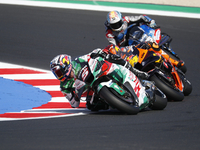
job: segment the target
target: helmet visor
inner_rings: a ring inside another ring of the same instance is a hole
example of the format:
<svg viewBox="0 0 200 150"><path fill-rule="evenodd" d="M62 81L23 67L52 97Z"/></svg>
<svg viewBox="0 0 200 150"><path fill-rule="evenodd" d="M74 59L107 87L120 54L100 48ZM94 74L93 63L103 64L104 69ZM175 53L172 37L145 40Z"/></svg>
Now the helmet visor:
<svg viewBox="0 0 200 150"><path fill-rule="evenodd" d="M72 68L72 67L71 63L65 70L60 66L55 66L52 70L57 79L61 80L62 81L67 80L70 76Z"/></svg>
<svg viewBox="0 0 200 150"><path fill-rule="evenodd" d="M113 29L119 29L122 25L123 23L121 19L119 22L112 24L110 24L110 27Z"/></svg>
<svg viewBox="0 0 200 150"><path fill-rule="evenodd" d="M52 71L56 77L56 78L60 80L61 79L63 78L64 72L63 68L60 66L55 66L52 70Z"/></svg>

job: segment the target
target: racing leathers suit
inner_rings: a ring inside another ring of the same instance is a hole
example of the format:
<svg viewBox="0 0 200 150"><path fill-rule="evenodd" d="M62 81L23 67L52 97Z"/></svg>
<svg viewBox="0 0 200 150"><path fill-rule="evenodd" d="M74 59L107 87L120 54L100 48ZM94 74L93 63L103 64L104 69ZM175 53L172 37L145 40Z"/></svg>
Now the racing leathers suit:
<svg viewBox="0 0 200 150"><path fill-rule="evenodd" d="M69 100L70 105L74 108L79 107L81 96L85 93L87 93L87 98L86 96L87 105L86 103L87 108L91 110L93 109L94 111L94 108L90 103L88 103L92 97L93 93L89 93L90 89L89 86L88 86L91 81L90 77L85 75L85 68L89 65L88 63L88 59L98 57L98 56L103 57L107 60L113 63L116 63L124 66L134 73L135 70L136 74L136 75L140 75L141 77L148 78L148 75L145 73L139 71L131 67L131 65L122 59L113 55L104 53L101 49L97 49L93 51L93 52L74 59L71 63L72 63L72 70L74 73L74 78L69 79L63 82L61 80L60 84L60 88L65 97ZM102 104L104 105L98 105L99 107L95 109L108 109L108 105Z"/></svg>
<svg viewBox="0 0 200 150"><path fill-rule="evenodd" d="M138 16L124 16L122 19L123 22L121 31L113 31L110 26L107 20L104 25L105 25L106 31L106 37L109 43L112 44L120 46L125 46L126 40L126 34L125 36L124 32L128 27L128 26L132 24L137 26L142 24L144 23L150 26L151 27L155 27L156 25L155 20L153 20L147 16L145 15L142 15Z"/></svg>

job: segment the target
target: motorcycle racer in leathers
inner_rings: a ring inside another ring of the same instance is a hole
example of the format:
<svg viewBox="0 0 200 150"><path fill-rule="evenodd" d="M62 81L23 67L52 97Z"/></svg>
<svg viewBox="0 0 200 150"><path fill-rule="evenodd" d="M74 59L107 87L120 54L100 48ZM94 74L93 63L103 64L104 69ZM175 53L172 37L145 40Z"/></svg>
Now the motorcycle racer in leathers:
<svg viewBox="0 0 200 150"><path fill-rule="evenodd" d="M118 57L114 55L105 53L100 49L95 49L93 52L74 59L72 62L71 57L71 56L64 54L59 55L54 58L53 59L50 63L50 67L52 72L59 81L60 79L60 88L65 97L69 100L70 105L74 108L79 107L81 95L78 94L88 91L87 90L87 83L88 83L90 79L86 77L87 78L83 79L84 73L84 67L89 64L88 63L88 58L92 58L100 56L113 63L116 63L122 65L127 68L141 78L145 79L149 77L147 73L143 72L140 71L134 68L132 68L130 64L119 57ZM104 104L106 103L95 105L97 104L92 104L89 102L92 97L93 93L92 93L88 95L87 95L86 99L87 103L86 105L88 109L93 110L108 109L108 105Z"/></svg>
<svg viewBox="0 0 200 150"><path fill-rule="evenodd" d="M148 25L152 28L156 27L156 25L155 20L153 20L147 16L146 15L134 16L126 16L122 17L122 14L118 11L112 11L107 14L107 19L104 25L105 25L106 31L106 37L110 44L118 45L119 46L124 46L126 38L124 37L127 35L124 35L124 30L128 28L129 25L133 24L137 26L144 23Z"/></svg>

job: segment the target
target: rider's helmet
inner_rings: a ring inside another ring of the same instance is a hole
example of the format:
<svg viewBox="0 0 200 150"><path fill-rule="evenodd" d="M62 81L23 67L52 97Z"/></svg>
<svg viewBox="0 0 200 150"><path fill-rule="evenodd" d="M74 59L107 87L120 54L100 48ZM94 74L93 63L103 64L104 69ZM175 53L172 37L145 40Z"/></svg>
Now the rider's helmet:
<svg viewBox="0 0 200 150"><path fill-rule="evenodd" d="M60 54L62 55L59 55L54 58L53 59L50 63L50 67L52 72L58 80L63 81L64 81L69 78L71 71L72 71L71 56L64 54Z"/></svg>
<svg viewBox="0 0 200 150"><path fill-rule="evenodd" d="M122 18L122 14L120 12L116 11L112 11L108 13L107 16L107 22L108 22L110 26L113 31L121 31L122 29L122 25L123 23Z"/></svg>

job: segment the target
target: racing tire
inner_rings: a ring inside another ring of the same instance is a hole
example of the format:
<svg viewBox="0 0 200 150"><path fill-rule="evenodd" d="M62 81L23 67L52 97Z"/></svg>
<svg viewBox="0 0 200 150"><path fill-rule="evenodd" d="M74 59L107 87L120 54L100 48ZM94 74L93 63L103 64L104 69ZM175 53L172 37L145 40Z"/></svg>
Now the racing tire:
<svg viewBox="0 0 200 150"><path fill-rule="evenodd" d="M184 87L183 91L184 95L184 96L188 96L192 91L192 85L185 77L184 79L184 75L183 77L180 73L179 75L183 83Z"/></svg>
<svg viewBox="0 0 200 150"><path fill-rule="evenodd" d="M178 69L179 69L184 73L188 72L187 71L187 67L186 69L185 63L183 66L178 67Z"/></svg>
<svg viewBox="0 0 200 150"><path fill-rule="evenodd" d="M183 89L184 96L186 96L190 95L192 91L192 87L191 83L187 80L185 80L183 81L184 87L184 91Z"/></svg>
<svg viewBox="0 0 200 150"><path fill-rule="evenodd" d="M166 84L160 79L155 75L154 75L150 77L150 80L155 82L155 84L166 96L168 100L178 101L182 101L184 99L184 95L183 92L181 92L172 88L168 85Z"/></svg>
<svg viewBox="0 0 200 150"><path fill-rule="evenodd" d="M135 103L135 105L131 105L124 101L119 98L119 95L115 95L115 93L110 90L105 85L100 91L99 93L100 97L106 101L109 105L119 110L120 111L131 115L135 115L140 111L139 106L138 107Z"/></svg>
<svg viewBox="0 0 200 150"><path fill-rule="evenodd" d="M162 91L157 90L153 91L155 92L155 100L151 106L149 107L153 110L163 110L167 105L168 100L167 100L166 96L162 93L160 92Z"/></svg>

